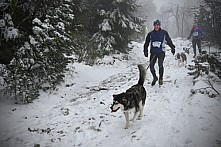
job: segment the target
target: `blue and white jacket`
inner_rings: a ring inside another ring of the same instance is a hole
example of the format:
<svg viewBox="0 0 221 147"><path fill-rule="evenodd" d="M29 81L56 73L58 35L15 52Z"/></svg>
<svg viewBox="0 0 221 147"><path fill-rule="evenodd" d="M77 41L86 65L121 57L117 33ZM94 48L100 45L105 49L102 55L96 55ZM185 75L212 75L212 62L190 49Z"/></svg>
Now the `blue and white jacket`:
<svg viewBox="0 0 221 147"><path fill-rule="evenodd" d="M148 47L150 43L151 44L150 51L150 53L158 53L165 52L165 43L169 45L171 49L175 49L175 46L174 46L170 37L167 31L164 30L160 28L159 31L156 31L154 30L148 33L144 46L144 51L148 51Z"/></svg>

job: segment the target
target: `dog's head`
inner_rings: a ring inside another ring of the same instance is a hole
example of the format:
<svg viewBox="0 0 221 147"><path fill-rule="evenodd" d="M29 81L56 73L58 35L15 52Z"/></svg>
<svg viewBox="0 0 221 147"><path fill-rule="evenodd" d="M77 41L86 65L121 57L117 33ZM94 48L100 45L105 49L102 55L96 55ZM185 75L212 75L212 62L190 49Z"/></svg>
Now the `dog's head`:
<svg viewBox="0 0 221 147"><path fill-rule="evenodd" d="M110 108L111 110L111 112L117 112L119 110L124 110L124 108L127 104L126 94L124 93L120 93L122 94L113 95L113 103Z"/></svg>

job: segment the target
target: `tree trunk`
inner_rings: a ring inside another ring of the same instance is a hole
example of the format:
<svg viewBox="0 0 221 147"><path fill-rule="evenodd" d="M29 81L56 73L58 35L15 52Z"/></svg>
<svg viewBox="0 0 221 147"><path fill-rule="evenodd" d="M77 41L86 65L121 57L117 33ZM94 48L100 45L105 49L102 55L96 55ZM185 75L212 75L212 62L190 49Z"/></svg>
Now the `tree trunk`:
<svg viewBox="0 0 221 147"><path fill-rule="evenodd" d="M185 7L183 7L182 12L182 30L181 35L183 40L184 36L184 31L183 33L184 29L184 24L185 14L184 10L185 12Z"/></svg>
<svg viewBox="0 0 221 147"><path fill-rule="evenodd" d="M177 6L176 15L175 13L176 22L177 30L178 34L177 34L179 38L180 34L180 30L179 19L179 6Z"/></svg>

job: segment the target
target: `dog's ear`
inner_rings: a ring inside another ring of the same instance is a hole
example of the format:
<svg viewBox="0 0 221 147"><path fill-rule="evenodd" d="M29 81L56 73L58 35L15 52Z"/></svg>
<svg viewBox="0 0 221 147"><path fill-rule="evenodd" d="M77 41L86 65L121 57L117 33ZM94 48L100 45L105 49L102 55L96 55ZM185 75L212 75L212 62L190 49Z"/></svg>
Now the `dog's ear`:
<svg viewBox="0 0 221 147"><path fill-rule="evenodd" d="M114 99L118 96L116 94L113 94L113 99Z"/></svg>

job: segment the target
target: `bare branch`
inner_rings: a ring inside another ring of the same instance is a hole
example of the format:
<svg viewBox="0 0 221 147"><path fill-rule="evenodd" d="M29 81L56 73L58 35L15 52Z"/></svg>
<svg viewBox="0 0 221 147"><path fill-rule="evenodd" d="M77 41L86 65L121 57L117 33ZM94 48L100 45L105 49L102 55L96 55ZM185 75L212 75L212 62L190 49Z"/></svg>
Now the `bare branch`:
<svg viewBox="0 0 221 147"><path fill-rule="evenodd" d="M212 89L219 95L221 94L215 89L210 80L208 80L207 83L210 87Z"/></svg>

